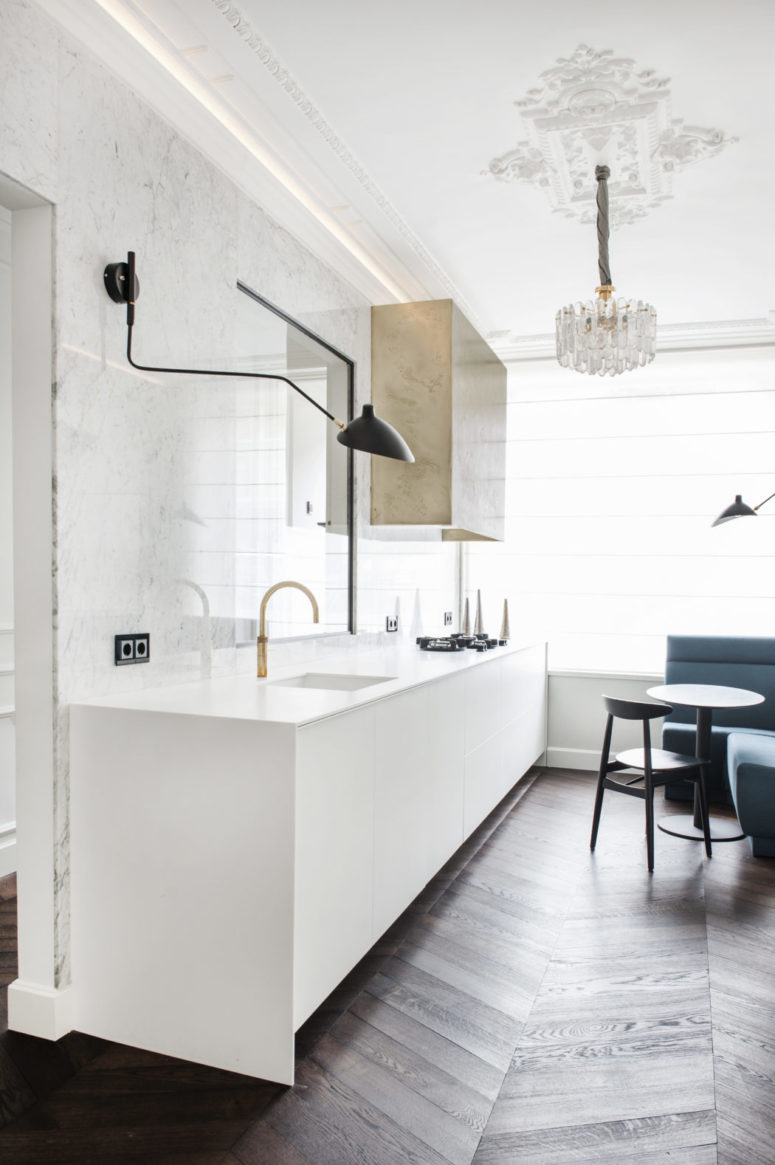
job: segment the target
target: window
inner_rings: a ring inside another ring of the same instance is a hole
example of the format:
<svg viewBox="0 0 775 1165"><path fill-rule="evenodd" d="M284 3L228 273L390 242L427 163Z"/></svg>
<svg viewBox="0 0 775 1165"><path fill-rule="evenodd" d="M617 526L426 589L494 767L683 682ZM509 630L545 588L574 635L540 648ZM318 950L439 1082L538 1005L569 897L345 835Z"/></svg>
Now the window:
<svg viewBox="0 0 775 1165"><path fill-rule="evenodd" d="M506 541L501 546L471 545L467 580L491 606L493 627L497 607L508 596L512 636L540 634L548 639L550 668L661 673L667 633L771 634L775 628L775 500L755 519L743 519L711 529L711 522L738 492L753 506L775 489L775 350L765 347L661 353L649 368L611 379L572 374L545 360L510 365Z"/></svg>

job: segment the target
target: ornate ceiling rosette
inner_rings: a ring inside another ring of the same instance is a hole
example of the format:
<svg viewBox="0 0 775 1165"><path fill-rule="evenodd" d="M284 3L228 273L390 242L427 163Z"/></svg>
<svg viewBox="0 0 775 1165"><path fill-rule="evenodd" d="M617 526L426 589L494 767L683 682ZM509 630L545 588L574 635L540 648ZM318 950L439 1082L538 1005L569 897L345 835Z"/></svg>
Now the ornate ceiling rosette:
<svg viewBox="0 0 775 1165"><path fill-rule="evenodd" d="M672 196L672 177L675 171L716 154L736 140L719 130L688 125L672 116L670 80L649 69L638 70L633 59L614 56L613 49L598 51L580 44L569 58L558 58L556 65L540 74L541 85L528 90L524 97L515 101L530 135L508 152L490 162L487 172L500 181L523 181L543 188L554 211L583 223L595 222L595 192L588 178L592 168L602 161L611 168L612 228L635 221Z"/></svg>

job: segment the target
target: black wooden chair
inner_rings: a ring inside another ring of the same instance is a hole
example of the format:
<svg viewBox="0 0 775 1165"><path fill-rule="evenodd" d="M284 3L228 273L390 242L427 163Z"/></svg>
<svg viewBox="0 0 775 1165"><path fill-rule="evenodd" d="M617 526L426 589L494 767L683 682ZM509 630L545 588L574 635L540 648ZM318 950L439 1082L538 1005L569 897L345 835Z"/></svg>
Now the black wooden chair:
<svg viewBox="0 0 775 1165"><path fill-rule="evenodd" d="M650 721L667 715L673 710L668 704L636 701L603 696L607 717L600 764L590 842L591 851L595 849L605 789L645 799L648 870L652 873L654 866L654 789L668 785L673 781L695 781L698 787L706 854L710 858L712 852L709 822L705 767L698 757L651 748ZM609 759L614 718L643 721L643 748L630 749L616 754L614 760ZM639 774L628 779L614 779L608 774L626 770L639 770Z"/></svg>

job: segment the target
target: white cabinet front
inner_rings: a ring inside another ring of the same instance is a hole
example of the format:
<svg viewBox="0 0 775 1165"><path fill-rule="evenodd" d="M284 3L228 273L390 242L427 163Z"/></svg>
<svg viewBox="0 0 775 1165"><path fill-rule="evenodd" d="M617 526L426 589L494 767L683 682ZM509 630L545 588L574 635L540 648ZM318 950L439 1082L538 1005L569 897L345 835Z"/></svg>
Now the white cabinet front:
<svg viewBox="0 0 775 1165"><path fill-rule="evenodd" d="M374 706L302 727L296 735L296 791L294 961L294 1026L300 1025L372 945L372 896L374 808L373 765L375 730Z"/></svg>
<svg viewBox="0 0 775 1165"><path fill-rule="evenodd" d="M455 676L379 702L377 706L375 776L374 889L374 939L385 931L462 842L463 768L462 737L464 687L463 676Z"/></svg>

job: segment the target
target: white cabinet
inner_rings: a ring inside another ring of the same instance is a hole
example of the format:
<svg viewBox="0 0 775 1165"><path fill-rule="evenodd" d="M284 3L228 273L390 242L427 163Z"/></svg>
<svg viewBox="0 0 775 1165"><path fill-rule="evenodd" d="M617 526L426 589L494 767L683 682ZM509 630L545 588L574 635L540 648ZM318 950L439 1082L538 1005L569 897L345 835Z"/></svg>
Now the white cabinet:
<svg viewBox="0 0 775 1165"><path fill-rule="evenodd" d="M375 706L298 728L296 741L294 935L293 975L294 987L294 1029L299 1027L372 945L372 898L374 807L373 765L375 734Z"/></svg>
<svg viewBox="0 0 775 1165"><path fill-rule="evenodd" d="M379 702L376 713L374 874L374 934L375 940L395 920L463 840L463 781L462 716L464 708L465 675L458 675Z"/></svg>
<svg viewBox="0 0 775 1165"><path fill-rule="evenodd" d="M160 1053L288 1083L293 1077L294 799L293 765L294 731L289 726L80 705L71 709L71 886L73 1026L76 1030Z"/></svg>
<svg viewBox="0 0 775 1165"><path fill-rule="evenodd" d="M543 645L461 662L459 670L309 722L281 723L215 712L211 688L205 689L194 712L164 710L149 707L137 696L131 706L79 705L71 709L72 932L74 1027L90 1034L250 1075L293 1083L294 1032L366 952L544 749L545 655Z"/></svg>
<svg viewBox="0 0 775 1165"><path fill-rule="evenodd" d="M483 669L468 693L465 723L466 727L464 830L466 837L545 750L546 695L545 688L545 648L539 645L520 652L502 656Z"/></svg>

